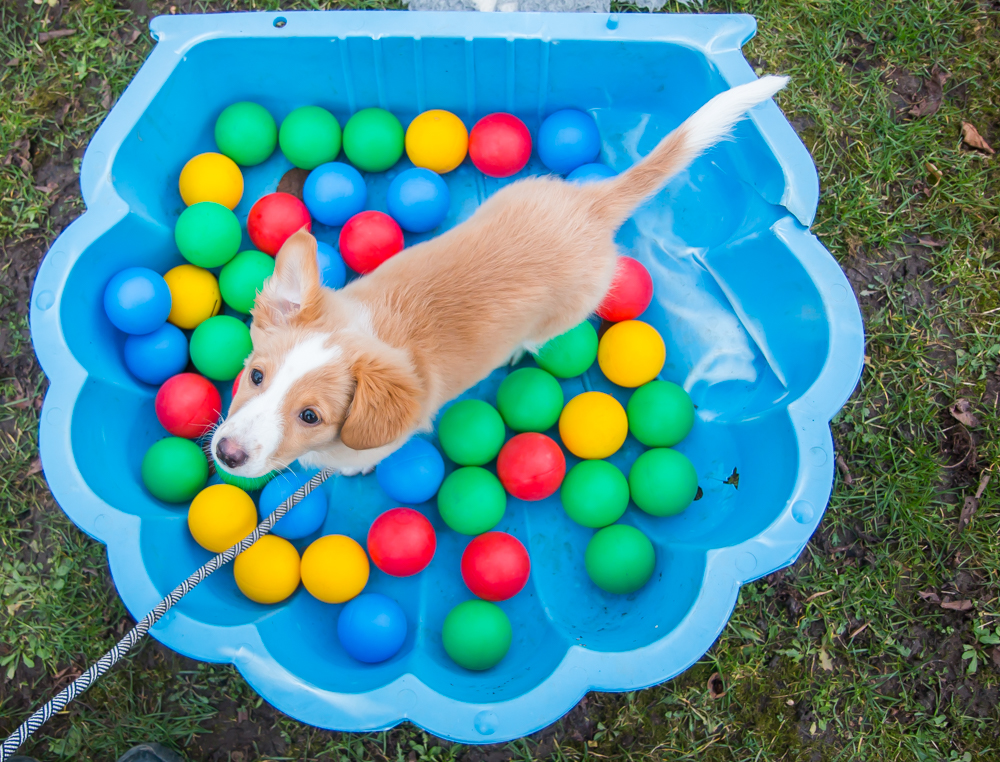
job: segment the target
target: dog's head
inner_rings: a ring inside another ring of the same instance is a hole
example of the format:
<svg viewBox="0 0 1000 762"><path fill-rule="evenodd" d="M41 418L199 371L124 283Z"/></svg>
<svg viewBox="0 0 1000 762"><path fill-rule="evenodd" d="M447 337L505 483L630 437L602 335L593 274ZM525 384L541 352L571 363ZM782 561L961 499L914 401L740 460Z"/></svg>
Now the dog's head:
<svg viewBox="0 0 1000 762"><path fill-rule="evenodd" d="M324 450L339 441L353 450L366 450L391 443L414 427L420 411L421 385L406 350L390 347L378 338L363 307L321 285L317 264L315 239L304 229L292 235L277 254L275 270L256 299L251 330L253 350L246 363L227 417L212 436L211 450L220 468L233 475L255 477L284 467L307 452Z"/></svg>

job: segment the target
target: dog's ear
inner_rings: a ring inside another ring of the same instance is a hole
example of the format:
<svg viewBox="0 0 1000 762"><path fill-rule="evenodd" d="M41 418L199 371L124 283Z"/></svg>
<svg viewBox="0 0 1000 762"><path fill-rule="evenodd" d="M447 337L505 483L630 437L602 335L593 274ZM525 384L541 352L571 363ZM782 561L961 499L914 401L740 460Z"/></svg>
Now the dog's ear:
<svg viewBox="0 0 1000 762"><path fill-rule="evenodd" d="M352 368L356 383L354 397L340 432L341 441L348 447L355 450L365 450L383 446L397 439L416 423L421 407L422 387L410 364L391 357L379 357L365 355L356 361Z"/></svg>
<svg viewBox="0 0 1000 762"><path fill-rule="evenodd" d="M303 227L287 239L277 254L274 273L265 281L262 291L257 296L252 313L255 323L261 327L298 320L308 321L318 316L322 301L322 289L318 267L316 239Z"/></svg>

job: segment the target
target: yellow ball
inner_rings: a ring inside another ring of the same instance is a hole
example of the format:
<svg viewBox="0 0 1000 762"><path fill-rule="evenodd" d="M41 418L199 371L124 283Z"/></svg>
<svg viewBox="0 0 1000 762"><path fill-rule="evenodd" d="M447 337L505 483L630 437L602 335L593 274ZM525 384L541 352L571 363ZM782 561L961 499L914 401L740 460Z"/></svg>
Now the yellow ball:
<svg viewBox="0 0 1000 762"><path fill-rule="evenodd" d="M222 303L220 289L216 277L208 270L189 264L184 264L171 269L163 276L171 293L172 305L168 318L169 322L183 329L193 329L207 319L219 313Z"/></svg>
<svg viewBox="0 0 1000 762"><path fill-rule="evenodd" d="M187 162L181 172L179 180L179 188L182 199L188 207L199 202L212 201L233 210L239 203L243 193L244 183L241 171L233 160L223 154L210 152L198 155Z"/></svg>
<svg viewBox="0 0 1000 762"><path fill-rule="evenodd" d="M265 535L234 560L234 576L239 589L249 598L257 603L268 604L277 603L289 597L296 589L300 580L300 559L297 550L288 540L272 535Z"/></svg>
<svg viewBox="0 0 1000 762"><path fill-rule="evenodd" d="M584 392L575 397L564 407L559 420L559 433L564 445L575 455L584 459L600 459L607 458L618 450L625 441L628 431L628 420L625 409L613 396L602 392Z"/></svg>
<svg viewBox="0 0 1000 762"><path fill-rule="evenodd" d="M430 110L419 115L410 123L405 136L405 146L407 155L415 166L429 169L440 174L450 172L461 164L466 155L468 147L468 132L464 124L456 115L444 110Z"/></svg>
<svg viewBox="0 0 1000 762"><path fill-rule="evenodd" d="M257 523L257 512L253 501L247 493L237 487L226 484L217 484L205 488L193 499L188 514L188 526L193 537L198 544L210 551L218 553L230 548L253 531Z"/></svg>
<svg viewBox="0 0 1000 762"><path fill-rule="evenodd" d="M301 563L301 580L308 592L321 601L328 603L341 603L356 597L364 588L369 578L369 562L363 547L351 538L343 535L327 535L314 541L303 553Z"/></svg>
<svg viewBox="0 0 1000 762"><path fill-rule="evenodd" d="M636 320L631 320L614 324L605 333L601 339L598 350L598 363L605 376L614 383L620 386L634 388L652 381L662 369L665 362L665 344L659 333L649 324Z"/></svg>

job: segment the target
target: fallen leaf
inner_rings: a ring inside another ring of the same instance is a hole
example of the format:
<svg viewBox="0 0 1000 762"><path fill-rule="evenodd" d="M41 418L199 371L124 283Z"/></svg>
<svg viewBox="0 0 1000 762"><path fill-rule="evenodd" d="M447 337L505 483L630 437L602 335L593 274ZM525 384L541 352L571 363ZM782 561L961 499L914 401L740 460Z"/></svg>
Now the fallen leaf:
<svg viewBox="0 0 1000 762"><path fill-rule="evenodd" d="M40 457L36 457L31 463L27 471L26 476L31 476L40 473L42 470L42 465Z"/></svg>
<svg viewBox="0 0 1000 762"><path fill-rule="evenodd" d="M833 662L825 647L821 647L819 654L820 664L823 670L832 672L834 668Z"/></svg>
<svg viewBox="0 0 1000 762"><path fill-rule="evenodd" d="M966 496L963 503L958 524L958 532L963 531L970 523L979 506L979 500L972 496Z"/></svg>
<svg viewBox="0 0 1000 762"><path fill-rule="evenodd" d="M975 494L976 500L980 499L991 479L991 474L985 473L981 478L980 483Z"/></svg>
<svg viewBox="0 0 1000 762"><path fill-rule="evenodd" d="M948 610L959 611L967 611L972 609L974 604L969 600L960 600L956 601L944 601L940 603L941 608Z"/></svg>
<svg viewBox="0 0 1000 762"><path fill-rule="evenodd" d="M828 590L815 593L809 596L805 601L806 605L807 604L834 591L832 590Z"/></svg>
<svg viewBox="0 0 1000 762"><path fill-rule="evenodd" d="M932 590L928 589L929 590L918 592L918 596L923 600L938 604L942 601L941 600L938 594Z"/></svg>
<svg viewBox="0 0 1000 762"><path fill-rule="evenodd" d="M24 172L31 173L32 167L30 160L30 153L31 145L28 139L24 138L14 142L11 148L4 157L3 162L3 166L10 166L15 160Z"/></svg>
<svg viewBox="0 0 1000 762"><path fill-rule="evenodd" d="M957 420L964 425L971 428L975 428L979 426L980 422L977 416L972 411L971 403L966 399L962 398L955 401L949 408L950 414Z"/></svg>
<svg viewBox="0 0 1000 762"><path fill-rule="evenodd" d="M8 60L5 64L6 67L12 67L17 65L21 62L19 58L15 57Z"/></svg>
<svg viewBox="0 0 1000 762"><path fill-rule="evenodd" d="M943 177L943 173L931 161L926 161L924 166L928 173L932 186L936 186Z"/></svg>
<svg viewBox="0 0 1000 762"><path fill-rule="evenodd" d="M76 33L76 29L60 29L62 30L57 30L42 32L38 35L38 42L43 43L53 39L56 39L70 36Z"/></svg>
<svg viewBox="0 0 1000 762"><path fill-rule="evenodd" d="M725 686L721 676L717 671L710 676L707 686L710 699L715 700L722 698L725 694Z"/></svg>
<svg viewBox="0 0 1000 762"><path fill-rule="evenodd" d="M851 640L868 628L869 623L865 623L859 627L852 632L849 636Z"/></svg>
<svg viewBox="0 0 1000 762"><path fill-rule="evenodd" d="M962 121L962 139L963 143L971 148L982 151L990 155L994 155L995 151L980 134L976 128L970 123Z"/></svg>
<svg viewBox="0 0 1000 762"><path fill-rule="evenodd" d="M106 78L102 83L101 93L102 93L101 105L105 110L109 110L113 101L110 86Z"/></svg>
<svg viewBox="0 0 1000 762"><path fill-rule="evenodd" d="M929 78L926 82L926 94L910 111L911 115L917 117L929 116L937 112L941 105L943 97L943 85L951 75L941 71L936 64L932 69Z"/></svg>
<svg viewBox="0 0 1000 762"><path fill-rule="evenodd" d="M847 464L842 455L838 453L836 457L836 464L837 468L840 473L845 484L849 486L853 485L853 479Z"/></svg>
<svg viewBox="0 0 1000 762"><path fill-rule="evenodd" d="M47 195L51 193L59 187L57 183L51 182L44 186L34 186L34 189L46 194Z"/></svg>
<svg viewBox="0 0 1000 762"><path fill-rule="evenodd" d="M237 711L236 719L237 723L245 722L248 718L248 713L245 709L241 709Z"/></svg>
<svg viewBox="0 0 1000 762"><path fill-rule="evenodd" d="M945 246L947 244L928 237L922 237L918 239L918 243L925 246L932 248L940 248Z"/></svg>
<svg viewBox="0 0 1000 762"><path fill-rule="evenodd" d="M735 487L734 488L738 489L739 483L740 478L738 473L737 468L734 467L732 474L722 483L731 485Z"/></svg>

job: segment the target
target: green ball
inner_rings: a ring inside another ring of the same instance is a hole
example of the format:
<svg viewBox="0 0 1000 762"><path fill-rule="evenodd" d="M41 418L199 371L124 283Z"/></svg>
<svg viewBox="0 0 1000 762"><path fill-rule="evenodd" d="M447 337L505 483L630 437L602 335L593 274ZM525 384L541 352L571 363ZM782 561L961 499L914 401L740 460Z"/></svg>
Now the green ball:
<svg viewBox="0 0 1000 762"><path fill-rule="evenodd" d="M477 466L486 464L497 456L504 443L505 431L503 420L496 408L484 401L476 399L468 399L456 403L447 409L442 416L438 425L438 434L440 443L446 455L457 464L465 466Z"/></svg>
<svg viewBox="0 0 1000 762"><path fill-rule="evenodd" d="M548 372L535 368L523 368L510 373L500 385L497 395L497 406L504 421L513 431L524 432L543 432L555 425L559 418L564 404L564 395L558 381Z"/></svg>
<svg viewBox="0 0 1000 762"><path fill-rule="evenodd" d="M663 517L679 514L694 500L698 487L698 476L693 464L686 456L675 450L663 448L647 450L635 460L628 475L632 499L640 509L651 515Z"/></svg>
<svg viewBox="0 0 1000 762"><path fill-rule="evenodd" d="M302 169L311 170L320 165L335 160L340 151L341 143L341 131L338 121L329 111L317 106L305 106L292 111L282 122L279 133L279 143L282 151L288 160L295 166Z"/></svg>
<svg viewBox="0 0 1000 762"><path fill-rule="evenodd" d="M627 405L627 413L630 431L640 443L650 447L671 447L682 441L692 429L695 417L695 409L690 397L684 389L676 384L660 380L654 380L636 389L631 396Z"/></svg>
<svg viewBox="0 0 1000 762"><path fill-rule="evenodd" d="M194 265L208 269L221 266L230 261L238 252L242 238L242 231L236 215L228 208L218 203L207 201L191 205L182 212L175 226L175 243L182 256Z"/></svg>
<svg viewBox="0 0 1000 762"><path fill-rule="evenodd" d="M469 600L454 607L446 618L442 630L442 644L450 658L465 669L481 671L489 669L501 661L508 651L512 640L512 628L508 617L500 607L493 603L481 600Z"/></svg>
<svg viewBox="0 0 1000 762"><path fill-rule="evenodd" d="M271 156L277 144L278 134L275 120L265 108L253 102L246 101L233 104L224 109L217 120L214 132L216 144L220 152L242 166L254 166L263 162Z"/></svg>
<svg viewBox="0 0 1000 762"><path fill-rule="evenodd" d="M443 481L437 496L437 505L442 519L452 530L465 535L478 535L493 529L503 517L506 506L506 494L498 478L490 472L480 467L463 467L454 471Z"/></svg>
<svg viewBox="0 0 1000 762"><path fill-rule="evenodd" d="M216 472L222 482L235 486L247 492L256 491L262 489L280 473L276 470L259 477L246 477L229 474L218 468Z"/></svg>
<svg viewBox="0 0 1000 762"><path fill-rule="evenodd" d="M231 308L247 315L254 305L256 295L262 290L265 280L271 276L275 267L275 258L255 250L248 250L238 254L222 268L219 277L219 285L222 297Z"/></svg>
<svg viewBox="0 0 1000 762"><path fill-rule="evenodd" d="M192 362L200 373L211 379L219 381L231 381L242 371L246 357L252 352L252 343L248 327L239 319L226 315L218 315L201 322L190 337L189 349Z"/></svg>
<svg viewBox="0 0 1000 762"><path fill-rule="evenodd" d="M404 130L398 119L388 111L378 108L367 108L356 113L347 122L343 131L343 147L348 159L360 170L367 172L382 172L392 167L402 156L404 149Z"/></svg>
<svg viewBox="0 0 1000 762"><path fill-rule="evenodd" d="M596 329L586 321L567 332L550 340L540 349L535 358L538 365L553 375L560 378L568 378L579 376L591 367L596 359L598 348L598 338Z"/></svg>
<svg viewBox="0 0 1000 762"><path fill-rule="evenodd" d="M619 469L608 461L600 460L586 460L577 464L567 473L560 490L560 496L564 509L571 519L581 525L592 528L601 528L612 524L624 514L629 501L629 487L627 479Z"/></svg>
<svg viewBox="0 0 1000 762"><path fill-rule="evenodd" d="M585 554L586 571L595 585L608 592L616 594L628 594L640 589L651 578L655 565L655 552L651 542L640 530L628 525L616 524L600 530L590 539Z"/></svg>
<svg viewBox="0 0 1000 762"><path fill-rule="evenodd" d="M208 478L208 464L207 459L201 447L193 441L176 437L168 437L153 444L144 456L141 467L141 474L145 486L154 497L169 503L183 503L189 501L204 488Z"/></svg>

